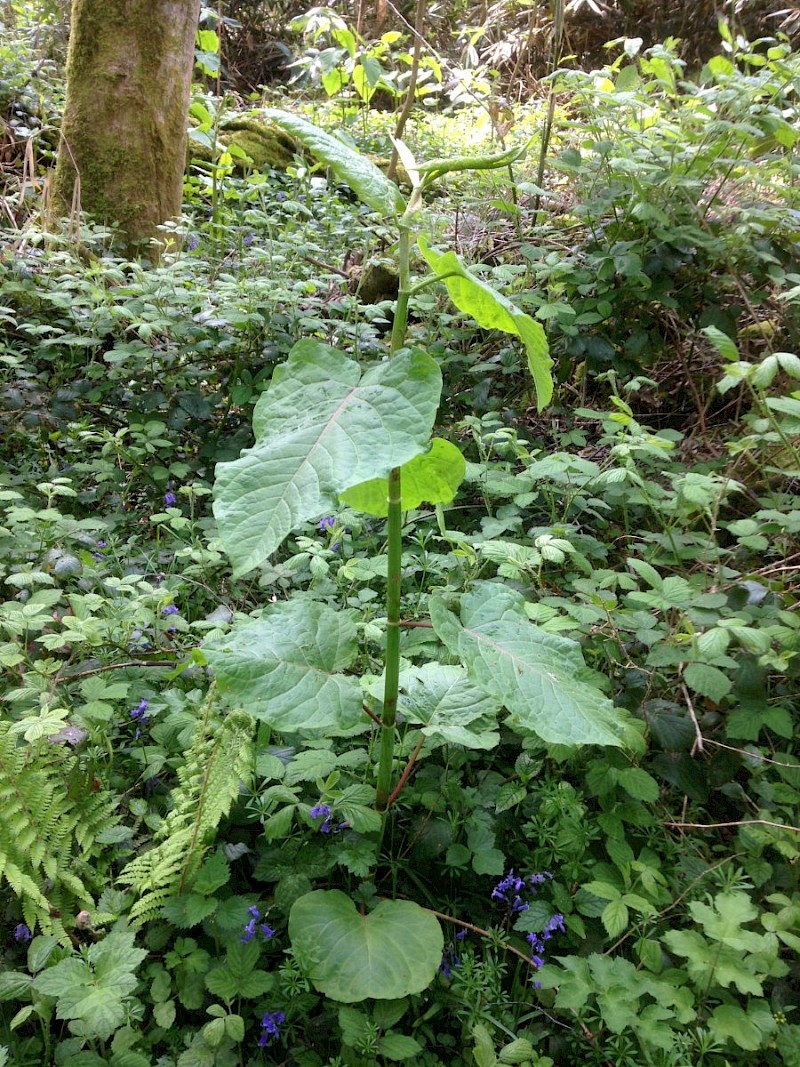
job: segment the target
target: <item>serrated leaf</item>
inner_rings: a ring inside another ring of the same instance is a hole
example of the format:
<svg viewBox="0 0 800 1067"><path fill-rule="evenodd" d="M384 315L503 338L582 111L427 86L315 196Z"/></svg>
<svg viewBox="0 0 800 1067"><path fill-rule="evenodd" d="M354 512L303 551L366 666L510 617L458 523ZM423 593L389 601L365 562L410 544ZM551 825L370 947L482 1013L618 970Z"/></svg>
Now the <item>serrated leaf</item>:
<svg viewBox="0 0 800 1067"><path fill-rule="evenodd" d="M153 1015L157 1025L167 1030L171 1028L174 1023L176 1016L176 1006L174 1000L168 1000L164 1002L157 1004L153 1007Z"/></svg>
<svg viewBox="0 0 800 1067"><path fill-rule="evenodd" d="M370 160L338 139L298 116L276 109L265 109L262 113L263 117L279 126L301 141L315 157L331 168L342 181L346 182L362 201L384 217L400 215L405 211L406 203L398 187Z"/></svg>
<svg viewBox="0 0 800 1067"><path fill-rule="evenodd" d="M293 905L289 919L289 938L298 961L316 989L335 1000L351 1004L367 999L397 999L426 989L438 972L443 950L443 934L435 917L411 901L381 901L371 913L360 915L351 899L338 890L317 890L303 897Z"/></svg>
<svg viewBox="0 0 800 1067"><path fill-rule="evenodd" d="M387 1034L378 1040L377 1047L379 1054L392 1061L400 1061L412 1058L422 1052L422 1046L414 1039L408 1036L399 1034Z"/></svg>
<svg viewBox="0 0 800 1067"><path fill-rule="evenodd" d="M553 385L551 373L552 362L545 333L541 324L519 309L507 298L467 270L455 252L439 253L433 250L422 235L418 243L423 256L431 267L443 280L452 301L459 309L471 315L483 329L497 329L520 338L526 349L529 369L534 381L539 411L552 399Z"/></svg>
<svg viewBox="0 0 800 1067"><path fill-rule="evenodd" d="M708 1021L708 1026L711 1033L722 1045L728 1038L741 1048L750 1051L756 1051L762 1046L762 1033L740 1006L732 1004L723 1004L716 1007Z"/></svg>
<svg viewBox="0 0 800 1067"><path fill-rule="evenodd" d="M495 583L481 582L461 598L461 620L451 613L439 597L431 598L430 614L434 629L446 646L463 662L472 681L503 703L509 713L510 727L532 731L549 743L621 745L622 719L609 699L581 676L586 670L579 644L564 637L548 633L529 622L524 612L524 600L518 592Z"/></svg>
<svg viewBox="0 0 800 1067"><path fill-rule="evenodd" d="M264 562L298 524L332 509L338 494L371 479L388 477L390 471L419 455L427 447L441 392L441 373L434 359L419 351L401 351L389 361L372 366L362 375L359 365L341 352L307 338L295 344L285 363L275 370L271 383L256 405L253 421L256 443L237 460L217 465L214 489L214 511L221 538L239 576Z"/></svg>
<svg viewBox="0 0 800 1067"><path fill-rule="evenodd" d="M424 502L430 504L450 504L465 475L466 463L462 454L455 444L436 437L432 442L429 450L401 466L401 505L404 511L416 509ZM371 479L340 494L340 501L356 510L378 517L385 517L388 513L388 478Z"/></svg>
<svg viewBox="0 0 800 1067"><path fill-rule="evenodd" d="M127 930L114 930L102 941L89 947L86 960L70 957L45 970L34 981L33 986L39 993L57 998L56 1014L58 1018L68 1020L85 1036L92 1035L107 1041L113 1032L124 1023L126 1015L126 998L137 985L136 969L148 952L134 948L134 935Z"/></svg>
<svg viewBox="0 0 800 1067"><path fill-rule="evenodd" d="M606 907L601 916L601 920L606 931L611 938L617 937L627 928L629 920L629 912L627 906L620 900L612 900Z"/></svg>
<svg viewBox="0 0 800 1067"><path fill-rule="evenodd" d="M647 803L652 803L657 800L660 792L658 782L645 770L635 767L628 767L618 771L618 782L629 796Z"/></svg>
<svg viewBox="0 0 800 1067"><path fill-rule="evenodd" d="M10 971L0 973L0 1002L26 999L33 981L29 975L22 972Z"/></svg>
<svg viewBox="0 0 800 1067"><path fill-rule="evenodd" d="M348 612L337 611L321 602L294 600L270 606L259 620L234 628L230 633L203 646L204 653L217 678L221 690L228 693L254 716L282 732L345 732L363 718L361 688L355 679L340 673L352 664L358 652L355 626Z"/></svg>
<svg viewBox="0 0 800 1067"><path fill-rule="evenodd" d="M733 684L726 674L718 668L704 663L691 663L684 669L684 679L689 688L718 704L730 693Z"/></svg>
<svg viewBox="0 0 800 1067"><path fill-rule="evenodd" d="M466 670L462 667L429 662L419 667L410 668L401 672L400 683L402 689L398 706L406 721L412 724L422 724L425 736L438 744L456 744L475 749L491 749L499 743L496 720L500 702L468 679Z"/></svg>

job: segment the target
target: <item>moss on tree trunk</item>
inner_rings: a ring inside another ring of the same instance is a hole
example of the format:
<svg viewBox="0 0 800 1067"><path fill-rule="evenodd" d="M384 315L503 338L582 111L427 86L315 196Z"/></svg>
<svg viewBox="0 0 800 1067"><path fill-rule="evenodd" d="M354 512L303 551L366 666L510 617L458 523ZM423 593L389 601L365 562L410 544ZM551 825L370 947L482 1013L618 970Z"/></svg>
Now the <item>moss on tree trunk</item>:
<svg viewBox="0 0 800 1067"><path fill-rule="evenodd" d="M195 38L199 15L199 0L72 0L72 24L67 65L67 95L53 189L53 207L58 214L68 214L75 202L99 222L118 225L128 246L157 237L157 226L180 214L186 153L186 130Z"/></svg>

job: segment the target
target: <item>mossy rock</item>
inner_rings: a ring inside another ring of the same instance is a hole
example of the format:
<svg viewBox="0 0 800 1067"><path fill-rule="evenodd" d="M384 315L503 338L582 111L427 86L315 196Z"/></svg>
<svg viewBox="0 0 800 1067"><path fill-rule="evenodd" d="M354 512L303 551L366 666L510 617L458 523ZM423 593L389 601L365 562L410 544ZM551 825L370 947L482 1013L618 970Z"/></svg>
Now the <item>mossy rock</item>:
<svg viewBox="0 0 800 1067"><path fill-rule="evenodd" d="M244 152L247 158L243 158L237 153L233 155L234 167L240 171L253 169L262 170L269 168L286 170L296 157L306 155L304 147L287 132L272 124L262 122L252 118L234 118L224 123L218 134L218 142L227 147L234 146ZM213 156L211 148L190 139L189 148L191 159L212 162Z"/></svg>
<svg viewBox="0 0 800 1067"><path fill-rule="evenodd" d="M393 264L377 260L366 264L361 272L356 291L359 300L364 304L376 304L386 300L393 300L397 297L399 290L399 275Z"/></svg>

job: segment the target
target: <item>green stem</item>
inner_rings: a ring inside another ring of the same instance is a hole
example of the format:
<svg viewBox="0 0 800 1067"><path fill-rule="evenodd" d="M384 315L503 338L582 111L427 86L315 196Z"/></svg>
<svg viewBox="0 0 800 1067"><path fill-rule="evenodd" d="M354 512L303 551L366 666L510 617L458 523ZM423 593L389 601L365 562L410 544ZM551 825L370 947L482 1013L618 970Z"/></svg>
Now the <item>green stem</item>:
<svg viewBox="0 0 800 1067"><path fill-rule="evenodd" d="M387 618L384 696L377 785L377 807L384 811L388 805L391 789L394 752L395 726L399 686L400 648L401 567L402 545L402 518L400 468L394 468L389 475L387 534L388 546Z"/></svg>
<svg viewBox="0 0 800 1067"><path fill-rule="evenodd" d="M384 694L377 781L377 809L386 811L391 794L400 665L400 618L401 596L402 535L401 468L394 468L389 475L388 487L387 540L388 567L386 606L387 626ZM403 346L407 327L410 286L410 231L407 224L400 223L399 262L400 283L391 339L391 355Z"/></svg>

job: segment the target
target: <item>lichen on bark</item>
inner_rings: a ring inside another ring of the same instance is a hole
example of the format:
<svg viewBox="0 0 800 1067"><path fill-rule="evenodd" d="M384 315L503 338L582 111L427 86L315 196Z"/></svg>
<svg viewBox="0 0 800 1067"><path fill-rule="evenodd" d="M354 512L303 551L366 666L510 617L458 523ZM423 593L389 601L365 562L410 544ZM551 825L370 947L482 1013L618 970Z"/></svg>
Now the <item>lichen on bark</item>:
<svg viewBox="0 0 800 1067"><path fill-rule="evenodd" d="M195 40L200 8L199 0L72 0L71 30L67 66L67 93L58 157L53 182L53 209L58 215L68 215L76 203L98 222L118 226L124 244L130 248L158 236L158 226L181 213L187 120Z"/></svg>

